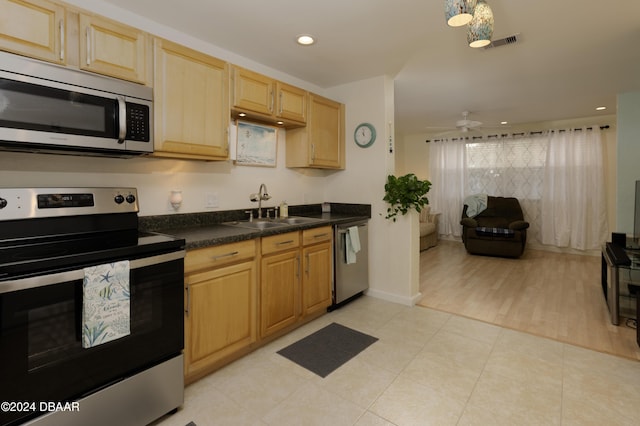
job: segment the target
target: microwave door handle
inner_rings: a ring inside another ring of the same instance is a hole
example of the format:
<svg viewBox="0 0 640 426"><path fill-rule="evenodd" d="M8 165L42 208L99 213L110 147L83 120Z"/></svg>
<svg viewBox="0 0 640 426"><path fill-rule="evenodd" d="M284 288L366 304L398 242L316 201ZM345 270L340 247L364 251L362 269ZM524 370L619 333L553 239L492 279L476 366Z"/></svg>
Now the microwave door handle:
<svg viewBox="0 0 640 426"><path fill-rule="evenodd" d="M117 96L118 110L118 126L119 130L118 135L118 143L122 144L125 142L126 134L126 104L124 96Z"/></svg>

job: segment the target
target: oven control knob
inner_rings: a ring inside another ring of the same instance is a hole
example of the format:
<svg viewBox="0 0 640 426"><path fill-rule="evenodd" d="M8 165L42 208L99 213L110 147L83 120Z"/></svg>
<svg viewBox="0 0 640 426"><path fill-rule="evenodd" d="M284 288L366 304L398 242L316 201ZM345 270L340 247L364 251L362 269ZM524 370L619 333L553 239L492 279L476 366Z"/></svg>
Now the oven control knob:
<svg viewBox="0 0 640 426"><path fill-rule="evenodd" d="M115 196L114 201L118 204L122 204L125 200L124 196L123 196L119 194Z"/></svg>
<svg viewBox="0 0 640 426"><path fill-rule="evenodd" d="M129 194L126 198L127 203L132 204L136 201L135 195Z"/></svg>
<svg viewBox="0 0 640 426"><path fill-rule="evenodd" d="M2 198L0 198L0 209L1 209L7 206L7 200Z"/></svg>

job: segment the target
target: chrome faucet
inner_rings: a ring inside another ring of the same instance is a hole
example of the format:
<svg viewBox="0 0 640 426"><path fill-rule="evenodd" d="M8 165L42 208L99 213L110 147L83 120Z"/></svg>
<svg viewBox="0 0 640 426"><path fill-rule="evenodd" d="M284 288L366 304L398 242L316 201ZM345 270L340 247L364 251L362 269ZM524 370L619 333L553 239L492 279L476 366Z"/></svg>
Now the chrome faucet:
<svg viewBox="0 0 640 426"><path fill-rule="evenodd" d="M271 197L268 193L267 186L263 183L259 186L259 190L257 194L255 193L250 195L250 200L253 202L258 202L258 218L262 218L262 215L261 204L263 200L265 201L270 199Z"/></svg>

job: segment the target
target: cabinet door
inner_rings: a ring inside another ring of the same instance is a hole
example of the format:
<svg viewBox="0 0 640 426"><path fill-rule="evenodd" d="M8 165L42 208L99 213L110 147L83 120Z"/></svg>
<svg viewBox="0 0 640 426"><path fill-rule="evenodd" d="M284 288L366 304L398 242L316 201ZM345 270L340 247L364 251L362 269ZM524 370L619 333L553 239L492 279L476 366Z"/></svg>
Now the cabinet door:
<svg viewBox="0 0 640 426"><path fill-rule="evenodd" d="M46 0L0 0L0 49L51 62L60 63L65 63L65 10L63 6Z"/></svg>
<svg viewBox="0 0 640 426"><path fill-rule="evenodd" d="M155 156L212 160L226 160L228 156L228 128L229 124L228 83L228 70L225 62L201 53L167 41L155 39L155 78L154 82L155 134Z"/></svg>
<svg viewBox="0 0 640 426"><path fill-rule="evenodd" d="M234 91L233 96L233 107L242 110L250 111L266 115L272 115L274 112L274 80L266 76L238 67L234 67L233 72Z"/></svg>
<svg viewBox="0 0 640 426"><path fill-rule="evenodd" d="M287 130L286 153L286 167L304 167L338 169L343 169L345 165L344 105L314 94L309 94L307 123L306 127Z"/></svg>
<svg viewBox="0 0 640 426"><path fill-rule="evenodd" d="M281 82L276 82L277 103L276 114L279 118L296 121L302 124L306 123L308 97L308 93L304 90Z"/></svg>
<svg viewBox="0 0 640 426"><path fill-rule="evenodd" d="M300 277L300 250L294 250L262 257L261 272L261 336L265 337L288 326L295 324L298 319L300 294L299 289Z"/></svg>
<svg viewBox="0 0 640 426"><path fill-rule="evenodd" d="M143 84L147 83L146 73L147 53L147 35L143 32L131 27L125 26L97 16L86 15L81 13L79 17L80 21L80 34L79 38L80 52L80 68L90 71Z"/></svg>
<svg viewBox="0 0 640 426"><path fill-rule="evenodd" d="M303 248L303 264L304 268L302 290L302 315L306 316L320 311L324 311L331 303L332 297L331 293L332 281L332 246L330 242L318 244Z"/></svg>
<svg viewBox="0 0 640 426"><path fill-rule="evenodd" d="M310 143L310 165L335 168L340 168L343 162L344 150L344 112L343 105L337 102L315 95L310 95L310 115L309 119Z"/></svg>
<svg viewBox="0 0 640 426"><path fill-rule="evenodd" d="M248 347L257 340L257 291L256 262L250 261L228 266L197 274L186 275L185 282L187 292L185 300L185 373L187 377L211 370L211 366L223 358Z"/></svg>

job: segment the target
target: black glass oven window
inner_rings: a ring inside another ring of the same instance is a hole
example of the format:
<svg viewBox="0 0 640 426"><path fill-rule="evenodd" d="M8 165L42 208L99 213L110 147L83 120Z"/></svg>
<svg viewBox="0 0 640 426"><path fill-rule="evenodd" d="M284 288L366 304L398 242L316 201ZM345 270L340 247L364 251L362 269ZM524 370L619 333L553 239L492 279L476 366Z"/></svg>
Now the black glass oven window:
<svg viewBox="0 0 640 426"><path fill-rule="evenodd" d="M101 137L115 137L117 104L115 100L76 92L31 84L4 79L0 79L0 123L3 127Z"/></svg>
<svg viewBox="0 0 640 426"><path fill-rule="evenodd" d="M82 348L81 340L82 320L82 280L77 280L0 294L0 396L0 400L27 401L61 401L73 399L178 355L184 346L184 325L183 284L184 274L183 259L131 270L131 335L90 348ZM5 416L17 419L26 413L0 413L0 424L4 424Z"/></svg>
<svg viewBox="0 0 640 426"><path fill-rule="evenodd" d="M30 371L67 357L71 356L78 346L74 301L65 301L42 307L30 309L27 314L28 318L28 370Z"/></svg>

